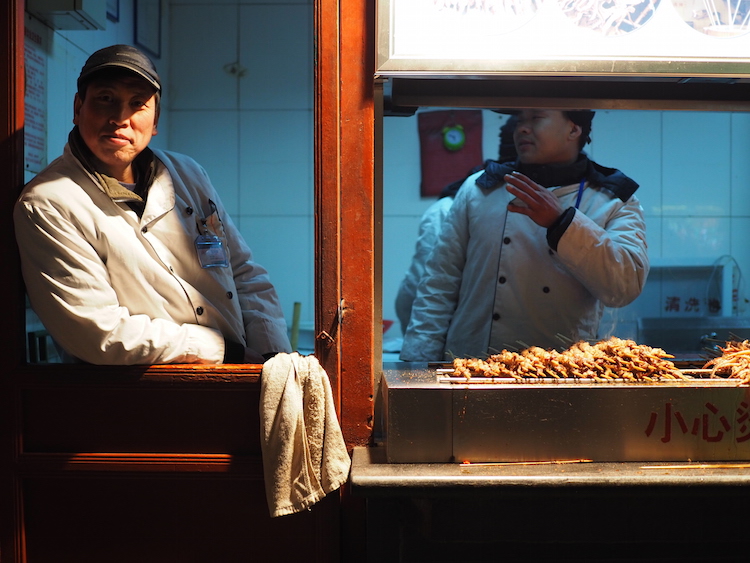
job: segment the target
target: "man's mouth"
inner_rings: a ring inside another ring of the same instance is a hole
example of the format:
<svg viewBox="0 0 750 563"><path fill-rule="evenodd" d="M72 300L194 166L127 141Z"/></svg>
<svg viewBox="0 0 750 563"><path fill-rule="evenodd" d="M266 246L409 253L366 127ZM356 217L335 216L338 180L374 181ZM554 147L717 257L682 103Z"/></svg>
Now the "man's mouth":
<svg viewBox="0 0 750 563"><path fill-rule="evenodd" d="M120 135L114 134L105 134L104 137L109 140L123 144L130 143L130 139L128 137Z"/></svg>

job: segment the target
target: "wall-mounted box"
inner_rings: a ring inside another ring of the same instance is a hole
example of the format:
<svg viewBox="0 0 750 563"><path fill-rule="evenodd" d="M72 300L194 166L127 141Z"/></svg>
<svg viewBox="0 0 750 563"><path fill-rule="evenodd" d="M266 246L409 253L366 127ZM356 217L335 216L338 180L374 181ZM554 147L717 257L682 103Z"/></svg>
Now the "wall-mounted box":
<svg viewBox="0 0 750 563"><path fill-rule="evenodd" d="M652 260L648 279L659 288L660 310L641 315L647 317L681 317L714 316L730 317L738 314L738 309L735 278L739 275L737 263L731 256L723 256L716 259L711 258L690 260L683 258L668 259L662 258Z"/></svg>
<svg viewBox="0 0 750 563"><path fill-rule="evenodd" d="M26 9L56 30L82 30L105 29L106 21L106 0L27 0Z"/></svg>

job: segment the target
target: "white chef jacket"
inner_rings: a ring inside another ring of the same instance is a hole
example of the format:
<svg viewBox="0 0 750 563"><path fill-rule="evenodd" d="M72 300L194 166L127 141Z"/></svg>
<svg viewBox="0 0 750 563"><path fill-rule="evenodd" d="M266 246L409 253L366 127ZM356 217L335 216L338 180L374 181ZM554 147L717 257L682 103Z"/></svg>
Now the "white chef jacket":
<svg viewBox="0 0 750 563"><path fill-rule="evenodd" d="M284 318L275 290L265 269L252 261L252 254L226 212L204 169L184 155L155 150L158 168L141 218L125 202L113 200L66 146L62 154L23 189L13 213L24 278L31 305L53 338L70 354L86 362L97 364L222 363L226 338L263 353L291 351ZM219 235L229 252L230 267L201 268L194 244L203 218L210 234Z"/></svg>
<svg viewBox="0 0 750 563"><path fill-rule="evenodd" d="M418 232L415 251L408 269L399 286L395 302L395 310L403 332L405 332L409 323L413 303L415 298L418 285L425 272L425 264L437 241L444 220L453 202L454 197L450 196L441 198L431 204L421 217Z"/></svg>
<svg viewBox="0 0 750 563"><path fill-rule="evenodd" d="M573 220L559 241L557 251L551 250L546 239L546 230L524 215L506 211L512 198L503 183L491 189L483 189L475 184L480 172L468 178L459 191L444 224L439 240L426 265L426 273L418 289L400 357L406 361L440 361L460 357L483 357L496 351L533 346L562 348L579 339L595 339L604 306L621 307L635 299L641 292L649 270L643 211L635 195L623 202L606 189L587 185ZM575 206L579 184L550 188L559 199L563 208Z"/></svg>

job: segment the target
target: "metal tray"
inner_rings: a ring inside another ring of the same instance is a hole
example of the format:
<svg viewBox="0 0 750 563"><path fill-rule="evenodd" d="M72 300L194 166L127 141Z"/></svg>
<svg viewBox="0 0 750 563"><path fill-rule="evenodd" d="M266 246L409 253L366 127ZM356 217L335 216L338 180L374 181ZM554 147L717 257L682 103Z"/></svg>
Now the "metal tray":
<svg viewBox="0 0 750 563"><path fill-rule="evenodd" d="M383 404L383 426L387 459L391 463L496 462L560 461L582 459L603 462L630 461L681 461L750 460L750 387L722 380L699 380L689 383L592 383L588 382L478 383L442 382L434 369L427 369L424 364L387 364L381 385Z"/></svg>

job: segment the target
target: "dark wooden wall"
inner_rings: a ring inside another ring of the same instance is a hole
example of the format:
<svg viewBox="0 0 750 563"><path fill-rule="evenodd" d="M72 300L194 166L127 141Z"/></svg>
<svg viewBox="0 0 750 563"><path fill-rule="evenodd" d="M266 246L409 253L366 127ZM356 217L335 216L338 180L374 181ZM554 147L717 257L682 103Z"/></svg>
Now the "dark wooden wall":
<svg viewBox="0 0 750 563"><path fill-rule="evenodd" d="M4 563L170 562L191 563L298 560L302 551L308 561L363 561L365 523L362 501L351 497L345 487L303 513L277 519L268 517L260 456L258 407L260 366L199 367L195 366L113 367L25 364L23 291L10 211L23 182L23 0L6 0L0 9L0 92L0 164L2 188L0 199L3 274L2 285L6 305L0 349L5 362L0 375L0 560ZM318 0L315 5L316 285L316 352L331 379L342 426L349 447L368 444L371 435L373 378L380 366L381 313L374 279L379 279L379 222L376 218L373 85L372 81L374 1Z"/></svg>

